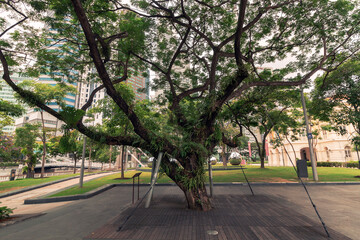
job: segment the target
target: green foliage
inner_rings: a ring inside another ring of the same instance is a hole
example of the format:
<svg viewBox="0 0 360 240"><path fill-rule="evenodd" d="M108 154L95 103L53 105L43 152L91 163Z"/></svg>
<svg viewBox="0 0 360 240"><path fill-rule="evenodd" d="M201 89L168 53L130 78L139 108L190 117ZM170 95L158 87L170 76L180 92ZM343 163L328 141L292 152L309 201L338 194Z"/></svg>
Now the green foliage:
<svg viewBox="0 0 360 240"><path fill-rule="evenodd" d="M16 162L20 161L21 153L19 148L15 146L13 136L6 135L2 133L0 133L0 164L4 166L6 166L8 162L11 165L16 165Z"/></svg>
<svg viewBox="0 0 360 240"><path fill-rule="evenodd" d="M66 131L63 136L62 135L59 141L58 150L58 151L63 154L65 153L80 154L82 151L82 141L79 141L80 135L76 130L71 130L73 131Z"/></svg>
<svg viewBox="0 0 360 240"><path fill-rule="evenodd" d="M10 217L10 214L12 214L14 209L9 208L6 206L2 206L4 207L0 207L0 220L5 219Z"/></svg>
<svg viewBox="0 0 360 240"><path fill-rule="evenodd" d="M358 168L359 166L359 162L357 161L352 161L348 162L317 162L317 166L320 167L337 167L354 168ZM307 166L311 166L311 162L307 162Z"/></svg>
<svg viewBox="0 0 360 240"><path fill-rule="evenodd" d="M357 55L339 67L333 72L327 75L323 75L315 80L315 88L312 93L312 103L310 110L314 116L323 121L330 121L332 129L342 134L346 133L344 126L352 124L357 134L360 135L360 83L358 80L360 76L360 61L358 60L359 56Z"/></svg>
<svg viewBox="0 0 360 240"><path fill-rule="evenodd" d="M241 161L240 159L234 158L230 160L230 164L233 165L240 165Z"/></svg>
<svg viewBox="0 0 360 240"><path fill-rule="evenodd" d="M5 113L10 116L13 117L17 117L21 116L24 112L24 108L19 104L14 104L9 102L5 100L0 99L0 112Z"/></svg>
<svg viewBox="0 0 360 240"><path fill-rule="evenodd" d="M26 123L23 127L17 128L16 127L15 134L15 146L21 147L22 149L22 153L28 155L33 155L33 150L35 147L36 143L36 139L39 135L39 129L40 125L36 124L34 125Z"/></svg>
<svg viewBox="0 0 360 240"><path fill-rule="evenodd" d="M70 128L75 128L76 124L85 114L85 113L83 110L74 108L75 107L66 106L60 111L60 115L62 116L64 120Z"/></svg>
<svg viewBox="0 0 360 240"><path fill-rule="evenodd" d="M200 167L190 172L186 172L185 170L185 175L178 176L178 177L185 188L186 189L190 190L195 189L197 189L203 185L205 180L205 172L203 167Z"/></svg>
<svg viewBox="0 0 360 240"><path fill-rule="evenodd" d="M238 16L238 1L217 1L213 0L199 1L151 1L135 0L128 5L114 1L91 0L81 1L82 6L75 9L70 0L2 1L1 8L18 17L10 18L0 17L0 31L7 31L14 19L21 18L20 9L32 20L21 22L3 38L1 51L12 71L16 67L34 75L46 74L59 83L71 82L105 84L107 91L114 99L107 99L93 107L91 111L104 114L104 124L98 129L90 129L97 134L88 135L100 141L112 141L140 147L152 153L164 151L181 161L186 166L197 157L197 167L179 177L190 179L181 179L189 189L194 187L201 186L204 162L221 140L224 127L222 123L224 119L247 129L257 126L264 137L274 128L284 132L289 125L297 126L284 109L296 108L293 99L298 97L298 92L285 87L274 87L269 85L297 84L308 79L319 69L332 69L354 53L358 44L359 3L355 0L267 1L245 1L244 19ZM157 72L151 87L155 90L162 89L163 93L153 105L147 102L136 102L134 96L119 79L143 74L148 67ZM73 129L86 113L64 108L60 117ZM47 101L39 94L26 89L17 91L31 104ZM218 116L223 107L228 102L234 113ZM264 142L262 138L257 144L262 161L264 157ZM47 25L39 31L31 25L32 21L37 21ZM288 64L278 67L274 62L289 60ZM239 31L236 26L243 26L241 37L233 34ZM258 67L270 65L273 69L261 69ZM228 137L233 137L230 130L223 134ZM90 23L91 31L84 26L84 22ZM235 138L239 141L241 132ZM110 91L114 86L117 92Z"/></svg>

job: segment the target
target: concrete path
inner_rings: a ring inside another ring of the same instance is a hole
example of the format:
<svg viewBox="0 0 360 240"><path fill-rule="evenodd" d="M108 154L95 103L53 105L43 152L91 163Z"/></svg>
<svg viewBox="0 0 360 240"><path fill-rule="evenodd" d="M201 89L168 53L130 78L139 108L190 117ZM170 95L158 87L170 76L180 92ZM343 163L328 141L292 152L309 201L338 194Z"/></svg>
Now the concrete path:
<svg viewBox="0 0 360 240"><path fill-rule="evenodd" d="M65 181L44 187L36 189L22 193L0 199L1 206L6 206L10 208L15 208L14 214L29 214L40 213L45 212L50 209L67 204L68 202L63 202L40 204L28 204L24 205L24 199L34 198L52 193L71 186L75 185L79 183L79 178L75 178L67 181ZM97 178L109 175L115 172L107 172L105 173L101 173L93 175L85 176L83 181L86 181Z"/></svg>
<svg viewBox="0 0 360 240"><path fill-rule="evenodd" d="M0 240L7 240L80 240L97 228L103 225L126 209L131 205L132 197L132 186L122 186L113 188L103 193L88 199L74 201L62 206L52 209L48 209L46 214L41 216L29 219L6 227L0 228ZM142 196L148 188L142 187L139 195Z"/></svg>

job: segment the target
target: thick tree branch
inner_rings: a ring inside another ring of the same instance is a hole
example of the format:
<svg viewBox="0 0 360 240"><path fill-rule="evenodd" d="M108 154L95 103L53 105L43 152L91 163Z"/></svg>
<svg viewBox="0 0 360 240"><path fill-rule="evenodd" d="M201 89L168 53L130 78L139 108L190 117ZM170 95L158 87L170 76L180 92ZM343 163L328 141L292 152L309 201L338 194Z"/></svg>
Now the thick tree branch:
<svg viewBox="0 0 360 240"><path fill-rule="evenodd" d="M133 110L129 106L123 98L118 94L111 81L107 71L103 62L101 58L99 50L97 47L96 41L89 22L83 8L80 0L72 0L74 7L75 12L78 18L84 32L87 41L90 48L90 55L92 58L100 78L103 82L108 94L126 115L129 119L133 125L136 133L147 142L151 142L151 139L149 135L149 131L144 127Z"/></svg>
<svg viewBox="0 0 360 240"><path fill-rule="evenodd" d="M8 85L16 92L22 97L25 99L30 99L28 98L32 96L28 95L33 93L20 88L11 80L10 75L9 66L5 57L2 51L0 49L0 60L2 64L4 73L3 78ZM63 117L57 112L46 105L43 102L36 98L32 98L32 103L36 105L38 107L44 110L54 116L60 120L64 121Z"/></svg>

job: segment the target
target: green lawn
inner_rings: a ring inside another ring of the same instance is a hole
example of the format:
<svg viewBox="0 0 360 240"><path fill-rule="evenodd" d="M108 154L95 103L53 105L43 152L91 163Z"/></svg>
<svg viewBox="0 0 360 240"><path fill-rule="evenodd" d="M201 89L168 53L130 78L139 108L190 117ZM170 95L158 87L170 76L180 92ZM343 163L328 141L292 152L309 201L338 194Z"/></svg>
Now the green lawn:
<svg viewBox="0 0 360 240"><path fill-rule="evenodd" d="M42 178L38 178L34 179L33 178L27 179L19 179L12 181L10 181L0 182L0 194L3 193L28 187L37 185L49 182L60 180L66 178L77 176L80 174L78 173L76 174L69 174L54 176ZM87 174L89 173L84 173Z"/></svg>
<svg viewBox="0 0 360 240"><path fill-rule="evenodd" d="M245 172L250 182L298 182L294 169L291 167L267 167L264 169L260 169L259 166L246 166ZM115 179L120 177L120 173L111 175L86 182L83 188L75 187L66 190L53 195L50 197L70 195L82 194L107 184L120 183L132 183L132 179ZM356 178L354 177L360 175L360 170L357 169L341 168L317 167L320 181L326 182L333 181L360 181L360 178ZM245 182L245 179L241 170L233 170L223 170L213 171L213 176L214 182ZM140 176L140 183L150 183L151 172L143 172ZM166 175L161 175L157 182L160 183L173 183ZM131 177L136 171L126 172L125 177ZM312 181L312 172L310 167L308 168L309 176L309 181Z"/></svg>

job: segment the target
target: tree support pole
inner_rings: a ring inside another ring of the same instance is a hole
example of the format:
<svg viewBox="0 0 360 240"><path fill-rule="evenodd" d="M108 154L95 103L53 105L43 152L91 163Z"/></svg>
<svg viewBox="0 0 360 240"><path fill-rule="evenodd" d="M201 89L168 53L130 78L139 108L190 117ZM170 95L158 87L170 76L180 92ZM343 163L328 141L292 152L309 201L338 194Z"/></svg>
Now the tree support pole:
<svg viewBox="0 0 360 240"><path fill-rule="evenodd" d="M83 149L82 156L81 170L80 175L79 187L82 188L83 186L84 170L85 155L86 151L86 136L84 135Z"/></svg>
<svg viewBox="0 0 360 240"><path fill-rule="evenodd" d="M318 177L317 171L316 164L314 157L314 153L312 144L311 143L312 135L309 125L306 108L305 100L303 92L303 90L301 87L301 98L303 110L305 122L307 135L308 142L309 146L310 154L310 158L312 167L313 177L314 180L317 181L319 180Z"/></svg>
<svg viewBox="0 0 360 240"><path fill-rule="evenodd" d="M152 175L150 190L149 195L147 197L146 201L145 208L149 208L151 201L153 193L153 189L156 182L157 177L159 169L163 154L164 153L160 152L156 161L156 166Z"/></svg>
<svg viewBox="0 0 360 240"><path fill-rule="evenodd" d="M209 178L210 188L210 197L214 196L213 195L213 185L212 172L212 168L211 161L209 158L208 165Z"/></svg>

